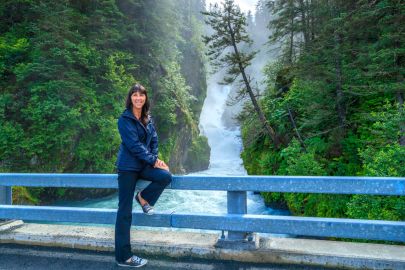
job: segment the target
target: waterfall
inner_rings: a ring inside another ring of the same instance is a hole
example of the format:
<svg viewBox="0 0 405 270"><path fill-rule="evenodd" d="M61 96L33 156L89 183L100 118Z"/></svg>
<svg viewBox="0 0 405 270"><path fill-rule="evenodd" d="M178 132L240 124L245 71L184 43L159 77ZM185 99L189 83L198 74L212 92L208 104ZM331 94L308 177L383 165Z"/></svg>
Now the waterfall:
<svg viewBox="0 0 405 270"><path fill-rule="evenodd" d="M194 173L196 175L246 175L240 155L242 148L242 144L239 127L234 125L230 127L224 120L223 116L226 109L226 103L231 87L217 84L214 76L208 82L208 89L207 96L204 102L200 118L200 129L202 134L207 136L211 151L209 169ZM167 189L162 194L155 206L156 212L198 213L227 213L226 196L226 191L173 190ZM279 210L274 210L265 206L262 197L252 192L248 192L248 213L253 214L279 214L284 215L289 214L285 211ZM107 198L82 201L78 202L57 202L58 205L86 207L109 208L117 208L118 202L118 198L116 194ZM139 205L134 201L134 210L140 210Z"/></svg>

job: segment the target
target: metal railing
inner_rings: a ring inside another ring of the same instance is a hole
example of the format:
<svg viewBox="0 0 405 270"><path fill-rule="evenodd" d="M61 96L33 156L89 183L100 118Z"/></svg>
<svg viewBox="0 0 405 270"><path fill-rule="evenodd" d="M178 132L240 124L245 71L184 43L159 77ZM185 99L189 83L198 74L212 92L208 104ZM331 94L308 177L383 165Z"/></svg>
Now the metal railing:
<svg viewBox="0 0 405 270"><path fill-rule="evenodd" d="M184 228L228 231L225 241L247 241L249 233L270 233L322 237L332 237L405 242L405 221L364 220L356 219L304 217L265 215L255 215L247 213L247 191L287 192L302 193L389 195L405 196L405 178L396 177L325 177L303 176L173 176L173 180L168 188L180 190L219 190L227 192L227 214L159 213L148 217L140 212L133 212L133 225L142 226ZM112 209L65 207L11 205L11 186L49 187L108 188L117 188L117 174L37 174L1 173L0 178L0 202L0 219L16 219L40 221L115 224L116 210Z"/></svg>

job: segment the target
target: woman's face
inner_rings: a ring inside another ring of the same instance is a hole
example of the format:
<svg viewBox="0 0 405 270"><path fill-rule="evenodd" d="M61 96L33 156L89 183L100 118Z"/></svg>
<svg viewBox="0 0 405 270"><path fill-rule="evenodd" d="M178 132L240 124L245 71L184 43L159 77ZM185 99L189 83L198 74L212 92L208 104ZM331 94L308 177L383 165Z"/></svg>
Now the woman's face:
<svg viewBox="0 0 405 270"><path fill-rule="evenodd" d="M134 92L131 96L131 99L133 107L133 108L138 109L142 109L146 101L146 95L137 91L138 92Z"/></svg>

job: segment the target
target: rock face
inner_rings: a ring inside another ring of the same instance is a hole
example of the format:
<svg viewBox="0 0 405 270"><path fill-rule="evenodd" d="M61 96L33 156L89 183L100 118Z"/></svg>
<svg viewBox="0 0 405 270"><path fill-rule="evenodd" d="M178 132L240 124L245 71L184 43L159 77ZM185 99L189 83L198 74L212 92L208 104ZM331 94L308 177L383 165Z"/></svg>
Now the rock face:
<svg viewBox="0 0 405 270"><path fill-rule="evenodd" d="M175 172L184 173L199 171L207 169L209 165L210 149L207 138L205 136L201 136L198 127L198 121L207 92L206 72L203 60L200 54L192 47L184 47L180 47L184 56L181 63L181 72L190 88L190 94L195 98L191 105L191 109L195 120L192 125L184 126L178 133L178 151L173 151L172 156L176 162Z"/></svg>
<svg viewBox="0 0 405 270"><path fill-rule="evenodd" d="M182 110L177 110L176 115L176 125L166 133L164 133L159 131L159 126L157 127L161 144L164 157L164 160L168 160L172 172L176 174L181 174L208 169L210 153L210 149L207 138L199 134L198 124L196 119L192 119L186 116Z"/></svg>
<svg viewBox="0 0 405 270"><path fill-rule="evenodd" d="M179 45L179 49L182 55L179 65L179 70L174 70L173 66L156 68L155 72L150 75L150 80L153 91L154 102L153 106L155 110L164 110L169 114L175 114L175 119L171 120L168 115L162 115L159 111L154 113L156 120L159 137L159 142L163 147L159 149L165 161L168 161L172 172L178 174L193 172L207 169L209 165L210 149L207 138L201 135L198 127L198 123L203 104L207 94L206 71L202 53L198 48L191 43L184 43ZM175 103L175 109L167 109L172 105L170 101ZM180 72L181 78L175 76ZM174 121L173 124L168 124L168 121ZM174 89L169 87L174 84Z"/></svg>
<svg viewBox="0 0 405 270"><path fill-rule="evenodd" d="M208 141L206 137L195 134L189 126L185 126L179 131L176 139L174 151L171 152L170 164L172 169L174 173L182 174L192 172L204 170L208 168L209 163L210 149L208 145Z"/></svg>

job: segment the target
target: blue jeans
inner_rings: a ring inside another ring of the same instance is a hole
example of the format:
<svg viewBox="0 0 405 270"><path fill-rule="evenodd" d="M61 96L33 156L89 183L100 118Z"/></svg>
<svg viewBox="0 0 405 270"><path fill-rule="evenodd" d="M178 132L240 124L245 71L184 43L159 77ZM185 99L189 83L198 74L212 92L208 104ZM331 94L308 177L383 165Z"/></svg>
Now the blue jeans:
<svg viewBox="0 0 405 270"><path fill-rule="evenodd" d="M118 184L119 200L115 228L115 257L117 262L124 262L132 256L130 241L130 230L132 222L132 206L136 184L138 179L148 180L152 182L141 192L141 196L152 206L154 205L167 185L172 181L172 175L168 171L147 165L147 166L138 172L118 172Z"/></svg>

